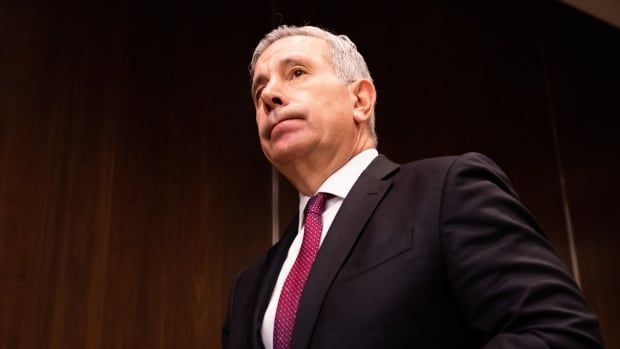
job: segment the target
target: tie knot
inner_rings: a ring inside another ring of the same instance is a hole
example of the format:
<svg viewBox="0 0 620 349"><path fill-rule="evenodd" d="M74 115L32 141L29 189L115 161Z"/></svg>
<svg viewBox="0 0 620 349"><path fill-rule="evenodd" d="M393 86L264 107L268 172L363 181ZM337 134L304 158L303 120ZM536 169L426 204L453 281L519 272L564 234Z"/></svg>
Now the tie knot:
<svg viewBox="0 0 620 349"><path fill-rule="evenodd" d="M334 196L332 194L326 193L321 192L311 197L306 206L304 212L305 214L309 213L322 214L325 208L325 205L328 200Z"/></svg>

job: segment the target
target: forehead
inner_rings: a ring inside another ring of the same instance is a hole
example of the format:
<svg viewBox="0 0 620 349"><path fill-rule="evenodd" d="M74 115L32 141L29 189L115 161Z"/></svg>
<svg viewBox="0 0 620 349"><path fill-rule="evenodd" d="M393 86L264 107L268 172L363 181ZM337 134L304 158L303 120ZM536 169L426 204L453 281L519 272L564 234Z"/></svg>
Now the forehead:
<svg viewBox="0 0 620 349"><path fill-rule="evenodd" d="M329 46L327 42L318 38L306 36L290 36L278 40L272 43L261 55L257 61L255 68L256 71L260 70L261 66L272 64L277 64L293 57L309 58L309 59L321 57L329 62Z"/></svg>

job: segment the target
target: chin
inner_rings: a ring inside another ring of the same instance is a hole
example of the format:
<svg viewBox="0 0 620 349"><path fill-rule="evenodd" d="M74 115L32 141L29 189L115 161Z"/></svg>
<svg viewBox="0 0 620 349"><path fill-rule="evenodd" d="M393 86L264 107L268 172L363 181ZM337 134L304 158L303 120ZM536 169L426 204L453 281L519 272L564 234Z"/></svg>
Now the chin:
<svg viewBox="0 0 620 349"><path fill-rule="evenodd" d="M268 152L263 148L265 154L268 159L274 166L279 167L285 166L291 164L302 157L309 152L310 148L305 144L295 143L297 144L291 144L284 146L280 146L272 147Z"/></svg>

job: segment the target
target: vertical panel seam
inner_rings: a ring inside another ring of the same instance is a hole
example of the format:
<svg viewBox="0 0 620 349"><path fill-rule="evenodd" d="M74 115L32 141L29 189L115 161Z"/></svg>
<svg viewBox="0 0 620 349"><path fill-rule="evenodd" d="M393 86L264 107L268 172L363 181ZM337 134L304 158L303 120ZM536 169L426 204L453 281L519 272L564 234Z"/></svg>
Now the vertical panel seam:
<svg viewBox="0 0 620 349"><path fill-rule="evenodd" d="M541 19L541 8L539 4L535 9L536 17L539 52L541 61L545 91L545 95L547 100L547 112L551 128L552 138L555 157L559 180L560 190L565 223L570 255L572 273L577 283L581 288L581 279L577 252L575 243L572 219L565 178L557 127L557 120L552 96L551 85L549 77L548 64L545 51Z"/></svg>

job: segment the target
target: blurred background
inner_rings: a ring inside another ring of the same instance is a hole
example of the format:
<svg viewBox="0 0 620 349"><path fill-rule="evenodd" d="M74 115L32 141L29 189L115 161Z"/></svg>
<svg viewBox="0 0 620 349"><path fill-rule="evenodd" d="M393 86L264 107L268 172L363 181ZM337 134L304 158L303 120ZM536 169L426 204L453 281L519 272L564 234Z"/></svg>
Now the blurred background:
<svg viewBox="0 0 620 349"><path fill-rule="evenodd" d="M366 7L358 2L272 0L210 4L205 1L62 1L52 2L0 0L0 348L219 348L229 287L240 269L261 257L297 210L297 193L265 161L257 140L247 69L254 47L264 34L279 24L311 24L349 35L365 56L378 89L377 124L380 151L396 162L475 151L487 154L507 172L524 203L538 219L600 319L608 348L620 348L620 238L614 221L619 215L620 142L616 120L620 115L620 6L613 0L453 1L374 2Z"/></svg>

